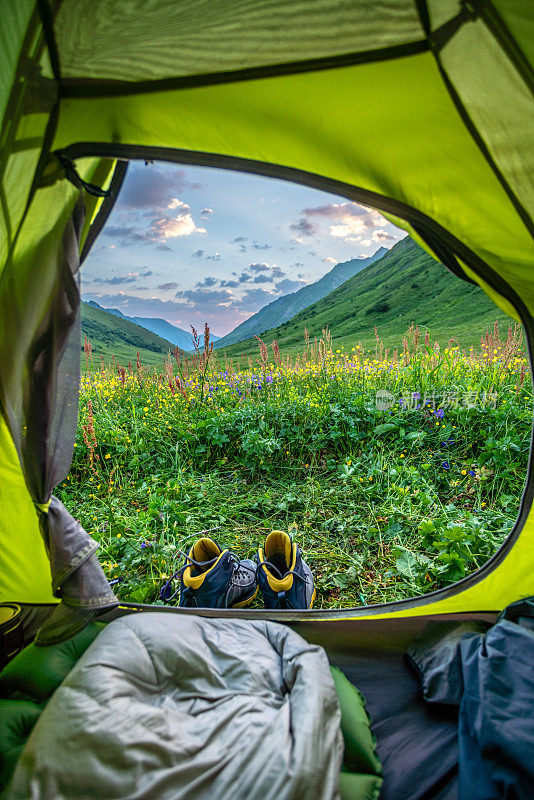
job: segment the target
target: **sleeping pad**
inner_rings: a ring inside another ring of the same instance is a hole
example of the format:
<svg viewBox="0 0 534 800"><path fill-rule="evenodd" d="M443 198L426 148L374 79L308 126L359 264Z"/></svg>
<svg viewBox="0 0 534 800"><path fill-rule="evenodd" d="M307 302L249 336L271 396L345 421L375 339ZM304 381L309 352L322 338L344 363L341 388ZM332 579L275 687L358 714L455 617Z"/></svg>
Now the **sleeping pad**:
<svg viewBox="0 0 534 800"><path fill-rule="evenodd" d="M30 734L4 797L41 799L94 798L141 800L239 798L271 800L337 798L343 750L339 705L326 654L283 625L262 621L215 620L162 613L142 613L117 619L105 627L56 689ZM366 775L343 774L341 783L358 790L354 797L375 800L380 790L380 766L374 755L368 725L364 733L370 745ZM362 714L348 719L349 739L360 735L367 721L362 704ZM337 690L358 692L339 674L336 678ZM354 765L362 763L362 756L349 740Z"/></svg>

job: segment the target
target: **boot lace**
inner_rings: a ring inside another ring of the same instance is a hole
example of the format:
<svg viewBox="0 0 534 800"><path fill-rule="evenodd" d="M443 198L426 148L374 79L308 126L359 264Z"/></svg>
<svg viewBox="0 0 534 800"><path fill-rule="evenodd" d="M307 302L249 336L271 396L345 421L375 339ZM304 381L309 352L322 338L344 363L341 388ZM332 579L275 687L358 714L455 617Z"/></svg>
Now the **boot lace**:
<svg viewBox="0 0 534 800"><path fill-rule="evenodd" d="M295 570L289 570L283 574L281 572L272 562L267 561L263 561L258 563L257 569L269 567L270 570L275 572L280 580L284 579L287 575L294 575L301 580L308 584L309 580L307 576L301 574Z"/></svg>
<svg viewBox="0 0 534 800"><path fill-rule="evenodd" d="M187 567L193 565L200 569L202 573L216 562L219 556L216 556L212 559L205 561L200 561L196 560L183 551L178 550L178 553L185 559L185 563L172 575L162 587L160 591L160 599L168 603L181 593L180 583L177 588L172 594L173 582L182 577L183 573Z"/></svg>
<svg viewBox="0 0 534 800"><path fill-rule="evenodd" d="M182 577L183 573L187 567L193 565L203 572L210 568L218 560L218 556L206 561L200 561L196 560L183 551L178 550L178 553L185 559L185 563L172 575L162 587L160 591L160 599L165 602L169 602L181 594L182 589L180 583L174 592L172 591L173 587L173 582ZM244 578L250 576L256 577L256 568L242 563L238 556L229 550L229 557L234 566L234 570L232 578Z"/></svg>
<svg viewBox="0 0 534 800"><path fill-rule="evenodd" d="M243 578L249 577L252 575L255 579L257 572L257 567L248 565L243 563L236 554L231 551L230 550L229 555L231 561L234 565L234 572L232 577Z"/></svg>

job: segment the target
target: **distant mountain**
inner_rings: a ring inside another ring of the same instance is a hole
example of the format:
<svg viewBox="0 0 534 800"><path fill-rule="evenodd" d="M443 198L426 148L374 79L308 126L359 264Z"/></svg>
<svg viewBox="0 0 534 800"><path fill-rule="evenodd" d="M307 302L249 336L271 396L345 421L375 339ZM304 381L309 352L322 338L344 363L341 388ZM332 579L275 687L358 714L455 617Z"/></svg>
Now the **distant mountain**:
<svg viewBox="0 0 534 800"><path fill-rule="evenodd" d="M92 307L121 318L127 319L126 315L124 315L121 311L117 309L113 309L105 308L101 306L96 302L91 300L85 304Z"/></svg>
<svg viewBox="0 0 534 800"><path fill-rule="evenodd" d="M494 306L480 287L461 281L407 236L395 245L380 259L356 274L328 295L304 310L290 320L263 334L262 339L270 345L275 338L284 352L302 348L304 329L308 330L310 338L321 337L324 328L330 328L335 346L352 346L360 340L365 347L374 346L374 326L387 346L395 347L402 343L403 334L412 322L432 333L432 343L437 339L445 345L451 337L457 337L461 346L478 345L486 327L492 327L495 319L506 329L511 320ZM249 355L258 353L257 340L250 339L225 349L228 355Z"/></svg>
<svg viewBox="0 0 534 800"><path fill-rule="evenodd" d="M117 309L112 309L104 308L94 301L89 301L88 305L101 310L105 312L132 322L140 326L170 342L174 345L185 351L190 351L193 349L191 332L186 331L174 325L163 319L159 318L129 317ZM211 341L216 342L220 337L211 334Z"/></svg>
<svg viewBox="0 0 534 800"><path fill-rule="evenodd" d="M347 280L380 258L388 252L387 248L381 247L369 258L358 258L337 264L324 276L312 284L306 286L295 292L277 299L263 308L228 334L217 341L214 348L218 349L245 340L254 335L258 335L291 319L301 311L327 295Z"/></svg>
<svg viewBox="0 0 534 800"><path fill-rule="evenodd" d="M162 364L164 358L173 346L170 342L133 322L119 314L113 315L101 308L95 303L89 303L81 302L82 324L82 335L86 336L92 346L93 352L93 362L97 365L101 355L108 361L114 356L117 362L127 367L129 360L134 364L136 360L138 351L143 364Z"/></svg>

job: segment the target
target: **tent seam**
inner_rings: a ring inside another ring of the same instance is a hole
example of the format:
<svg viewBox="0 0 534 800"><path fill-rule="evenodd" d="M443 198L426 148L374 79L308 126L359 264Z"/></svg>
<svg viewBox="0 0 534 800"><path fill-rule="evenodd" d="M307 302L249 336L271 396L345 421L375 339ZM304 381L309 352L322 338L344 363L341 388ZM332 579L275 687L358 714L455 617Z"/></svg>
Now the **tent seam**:
<svg viewBox="0 0 534 800"><path fill-rule="evenodd" d="M521 48L491 1L492 0L469 0L469 3L480 17L531 92L534 92L534 75L531 67ZM467 0L463 0L464 4L467 4Z"/></svg>
<svg viewBox="0 0 534 800"><path fill-rule="evenodd" d="M478 149L495 175L530 235L534 238L534 222L526 209L515 193L493 158L487 145L470 116L460 97L441 60L440 53L443 43L434 41L434 35L440 31L444 26L432 32L430 26L430 21L426 0L415 0L416 8L433 56L448 93L459 116ZM478 4L475 4L474 13L478 14ZM454 34L462 27L458 26ZM510 60L509 53L505 50L506 54Z"/></svg>
<svg viewBox="0 0 534 800"><path fill-rule="evenodd" d="M52 70L55 80L59 83L61 80L61 72L58 48L54 31L54 18L48 0L37 0L38 7L45 40ZM59 0L57 6L58 8L62 0Z"/></svg>
<svg viewBox="0 0 534 800"><path fill-rule="evenodd" d="M184 88L183 89L262 79L273 77L339 68L394 59L427 52L431 46L426 38L421 40L374 50L360 51L346 54L259 67L252 67L239 70L226 71L144 81L118 81L105 79L85 81L77 78L67 78L60 81L59 92L61 98L103 97L149 93Z"/></svg>

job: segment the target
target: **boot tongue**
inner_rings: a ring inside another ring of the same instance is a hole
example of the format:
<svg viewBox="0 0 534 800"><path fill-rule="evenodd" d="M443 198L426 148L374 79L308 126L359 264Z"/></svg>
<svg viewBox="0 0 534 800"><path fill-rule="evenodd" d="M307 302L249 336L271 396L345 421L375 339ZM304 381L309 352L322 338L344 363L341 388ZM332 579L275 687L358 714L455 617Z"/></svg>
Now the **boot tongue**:
<svg viewBox="0 0 534 800"><path fill-rule="evenodd" d="M207 570L211 565L219 556L222 552L219 546L210 538L205 537L198 540L194 545L190 553L191 558L198 562L212 562L201 566L193 565L191 572L192 575L198 575Z"/></svg>
<svg viewBox="0 0 534 800"><path fill-rule="evenodd" d="M267 536L265 544L265 560L270 562L279 571L281 578L290 570L291 566L292 543L288 534L282 531L274 530Z"/></svg>

